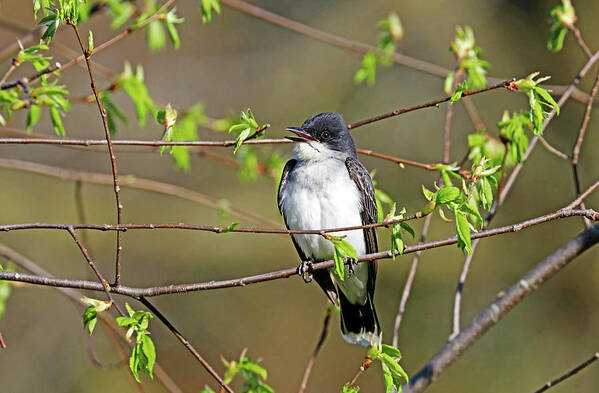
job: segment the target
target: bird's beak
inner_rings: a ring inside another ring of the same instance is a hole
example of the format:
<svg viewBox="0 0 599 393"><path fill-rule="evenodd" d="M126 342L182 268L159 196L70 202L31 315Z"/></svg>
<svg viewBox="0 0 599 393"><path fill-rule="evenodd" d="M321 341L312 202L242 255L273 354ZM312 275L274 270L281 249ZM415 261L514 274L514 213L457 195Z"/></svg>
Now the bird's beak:
<svg viewBox="0 0 599 393"><path fill-rule="evenodd" d="M287 136L284 138L291 140L295 142L299 142L318 141L317 139L305 132L302 128L298 127L287 127L286 130L289 131L293 132L296 136Z"/></svg>

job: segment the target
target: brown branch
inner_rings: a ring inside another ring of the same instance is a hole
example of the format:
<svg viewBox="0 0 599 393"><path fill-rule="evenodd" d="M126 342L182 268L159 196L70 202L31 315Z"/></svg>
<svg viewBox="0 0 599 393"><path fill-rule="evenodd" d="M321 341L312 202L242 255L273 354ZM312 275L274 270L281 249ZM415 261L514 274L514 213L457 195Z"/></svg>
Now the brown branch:
<svg viewBox="0 0 599 393"><path fill-rule="evenodd" d="M0 332L0 348L5 349L7 347L3 338L1 331Z"/></svg>
<svg viewBox="0 0 599 393"><path fill-rule="evenodd" d="M436 107L440 104L451 100L451 95L443 98L438 99L422 104L403 109L399 109L383 114L379 115L360 121L353 123L347 125L348 129L352 130L358 127L378 121L417 110L432 107ZM470 96L481 93L500 88L506 88L510 86L515 79L503 81L491 86L482 89L467 91L462 94L463 97Z"/></svg>
<svg viewBox="0 0 599 393"><path fill-rule="evenodd" d="M72 226L68 226L67 230L79 248L90 267L93 271L102 285L109 301L114 305L118 312L121 316L125 316L125 315L119 306L114 300L110 292L110 284L105 280L93 261L84 245L81 242L78 236Z"/></svg>
<svg viewBox="0 0 599 393"><path fill-rule="evenodd" d="M409 298L415 277L422 251L417 251L413 257L409 273L405 283L394 324L392 343L393 347L398 347L399 335L399 329L404 315L407 302ZM420 236L420 243L424 242L426 238L433 214L429 214L424 221Z"/></svg>
<svg viewBox="0 0 599 393"><path fill-rule="evenodd" d="M4 85L4 83L5 83L12 72L18 68L20 64L17 59L13 59L11 63L11 65L0 81L0 86Z"/></svg>
<svg viewBox="0 0 599 393"><path fill-rule="evenodd" d="M312 368L315 362L317 356L325 340L327 335L328 327L331 315L331 308L327 306L327 309L323 323L323 326L318 340L316 346L308 363L305 369L301 383L300 388L298 393L304 393L311 373Z"/></svg>
<svg viewBox="0 0 599 393"><path fill-rule="evenodd" d="M536 389L535 393L541 393L556 385L565 380L573 376L599 359L599 352L597 352L591 356L591 357L575 367L566 373L551 381L547 383L537 390Z"/></svg>
<svg viewBox="0 0 599 393"><path fill-rule="evenodd" d="M137 298L141 296L150 297L171 294L244 286L252 284L286 278L297 275L297 267L262 274L235 279L185 284L174 284L162 286L139 288L123 286L111 286L111 293ZM484 231L480 231L471 235L471 239L480 239L513 232L558 219L575 216L585 216L594 220L599 220L599 212L592 210L561 209L554 212L515 224ZM0 280L25 282L38 285L84 289L96 291L104 291L103 285L94 281L60 279L49 277L30 275L14 272L0 271ZM402 254L408 254L420 251L456 244L459 239L455 236L405 247ZM357 262L362 263L367 261L392 258L392 252L388 250L360 256ZM334 260L329 260L312 264L313 270L327 269L334 266Z"/></svg>
<svg viewBox="0 0 599 393"><path fill-rule="evenodd" d="M484 310L462 331L438 353L419 371L410 379L410 383L404 387L404 393L413 393L422 392L451 364L455 361L488 330L495 325L512 309L542 284L556 274L578 256L599 241L599 224L582 233L567 243L533 268L516 283L506 290L501 292L497 299Z"/></svg>
<svg viewBox="0 0 599 393"><path fill-rule="evenodd" d="M91 53L85 48L78 29L77 25L67 19L67 24L71 25L75 33L81 49L85 58L91 84L91 88L94 95L103 125L110 158L113 180L113 186L115 195L117 222L120 225L122 221L122 205L120 197L120 191L118 173L116 162L116 158L112 144L109 126L107 120L107 113L100 100L97 89L90 59ZM122 240L122 235L121 231L117 231L116 236L115 276L114 282L117 287L120 283L121 262Z"/></svg>
<svg viewBox="0 0 599 393"><path fill-rule="evenodd" d="M0 167L5 168L29 172L54 177L65 180L79 181L87 183L107 185L113 185L113 179L111 175L99 173L74 170L49 166L41 164L25 161L0 158ZM221 209L219 199L182 187L172 184L137 177L133 175L123 175L120 186L124 188L130 188L154 192L172 196L193 202L214 209ZM280 223L269 219L258 214L249 211L245 211L231 206L230 211L232 215L252 222L274 226L280 225Z"/></svg>
<svg viewBox="0 0 599 393"><path fill-rule="evenodd" d="M145 297L142 296L137 299L143 304L155 315L160 319L163 323L200 363L205 369L220 385L224 389L229 393L234 393L232 389L228 386L210 365L189 342L174 326L152 303L148 301Z"/></svg>
<svg viewBox="0 0 599 393"><path fill-rule="evenodd" d="M559 158L564 159L562 160L570 161L571 159L569 156L553 146L541 135L537 136L541 142L546 149L548 151Z"/></svg>
<svg viewBox="0 0 599 393"><path fill-rule="evenodd" d="M584 41L584 40L580 31L574 24L568 24L567 27L574 35L576 39L578 44L587 56L587 57L591 58L593 54L589 48Z"/></svg>
<svg viewBox="0 0 599 393"><path fill-rule="evenodd" d="M25 270L33 274L53 278L51 274L40 267L31 260L5 245L0 242L0 257L3 257L19 266ZM105 332L119 339L115 348L119 354L120 358L126 359L126 355L120 346L126 347L130 351L130 344L126 339L112 317L105 313L99 313L98 317L100 321L106 329ZM182 391L164 370L157 361L154 366L154 374L167 390L172 393L182 393ZM83 305L80 300L84 295L80 292L70 288L52 287L74 303L80 311ZM129 377L134 382L134 386L139 385L133 378L132 374L126 370L126 373Z"/></svg>
<svg viewBox="0 0 599 393"><path fill-rule="evenodd" d="M47 223L32 223L18 224L0 225L0 232L6 232L18 230L39 229L53 229L70 231L72 229L85 229L105 231L118 231L125 232L128 230L141 230L172 229L206 231L216 233L230 233L228 232L263 234L314 234L324 236L328 233L383 227L388 227L394 224L422 218L422 214L420 212L406 217L369 224L346 227L300 230L294 230L270 228L242 227L234 227L234 228L215 226L185 224L181 223L174 224L170 223L128 224L113 225L109 224L69 224Z"/></svg>
<svg viewBox="0 0 599 393"><path fill-rule="evenodd" d="M358 379L372 364L373 360L371 356L370 355L366 355L362 364L356 373L351 380L347 383L347 387L351 387L356 383Z"/></svg>
<svg viewBox="0 0 599 393"><path fill-rule="evenodd" d="M61 64L57 62L35 73L28 77L24 77L12 82L0 83L0 89L5 90L13 88L19 86L23 87L24 85L28 85L38 80L41 76L52 73L56 71L61 69Z"/></svg>
<svg viewBox="0 0 599 393"><path fill-rule="evenodd" d="M599 73L598 73L590 95L589 101L586 106L585 112L581 126L579 130L577 138L572 151L572 157L571 161L572 165L574 182L576 195L580 195L580 182L579 178L578 167L580 152L585 135L591 116L593 102L599 90ZM584 222L587 228L591 225L586 219Z"/></svg>

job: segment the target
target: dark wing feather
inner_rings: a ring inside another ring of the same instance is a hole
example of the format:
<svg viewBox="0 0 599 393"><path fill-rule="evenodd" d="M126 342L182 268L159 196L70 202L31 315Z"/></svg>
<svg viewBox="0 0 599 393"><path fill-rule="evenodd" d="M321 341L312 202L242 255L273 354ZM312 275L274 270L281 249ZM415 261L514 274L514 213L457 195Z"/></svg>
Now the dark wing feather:
<svg viewBox="0 0 599 393"><path fill-rule="evenodd" d="M360 191L362 195L362 204L361 217L363 225L372 224L378 222L378 216L375 197L374 187L370 175L364 166L354 157L348 157L345 162L346 167L349 175ZM366 248L366 253L373 253L378 252L377 234L375 228L363 229ZM371 297L373 296L376 277L377 265L376 260L368 263L369 267L368 281L367 286L368 292Z"/></svg>
<svg viewBox="0 0 599 393"><path fill-rule="evenodd" d="M331 277L331 273L326 269L313 272L313 277L334 305L339 306L337 296L336 288ZM283 216L287 229L289 229L285 216L282 210L281 201L281 196L282 192L286 186L290 175L298 161L291 158L286 164L283 170L282 177L279 185L277 199L279 211ZM292 235L291 238L301 261L308 261L308 259L296 242L295 238Z"/></svg>

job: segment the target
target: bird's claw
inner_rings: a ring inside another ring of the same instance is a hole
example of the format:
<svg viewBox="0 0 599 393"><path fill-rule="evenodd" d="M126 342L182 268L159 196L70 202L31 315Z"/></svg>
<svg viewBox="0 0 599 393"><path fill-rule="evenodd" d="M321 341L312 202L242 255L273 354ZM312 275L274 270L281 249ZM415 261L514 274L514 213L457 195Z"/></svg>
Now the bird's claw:
<svg viewBox="0 0 599 393"><path fill-rule="evenodd" d="M344 262L347 262L348 270L348 278L350 278L355 272L355 266L357 265L357 261L353 258L348 257L344 257Z"/></svg>
<svg viewBox="0 0 599 393"><path fill-rule="evenodd" d="M311 282L313 277L312 274L313 270L312 266L312 262L308 261L302 261L298 267L297 269L297 273L301 276L305 283L309 283Z"/></svg>

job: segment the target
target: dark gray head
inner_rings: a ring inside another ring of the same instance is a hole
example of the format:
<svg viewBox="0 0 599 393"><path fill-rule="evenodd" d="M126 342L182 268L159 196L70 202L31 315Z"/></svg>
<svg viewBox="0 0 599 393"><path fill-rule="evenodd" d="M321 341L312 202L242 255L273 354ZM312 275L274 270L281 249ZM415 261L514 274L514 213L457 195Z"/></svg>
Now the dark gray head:
<svg viewBox="0 0 599 393"><path fill-rule="evenodd" d="M301 150L307 150L301 145L306 145L321 154L315 156L356 156L355 145L341 114L328 112L315 115L306 120L301 127L288 127L287 130L294 132L296 136L287 138L296 142L296 153ZM310 157L316 154L309 154ZM323 157L313 157L316 158L325 158Z"/></svg>

